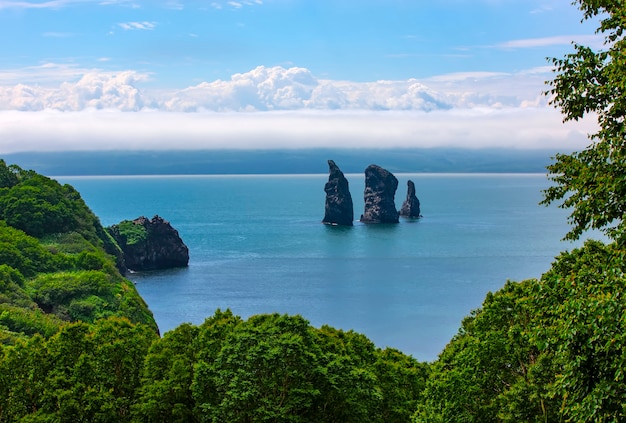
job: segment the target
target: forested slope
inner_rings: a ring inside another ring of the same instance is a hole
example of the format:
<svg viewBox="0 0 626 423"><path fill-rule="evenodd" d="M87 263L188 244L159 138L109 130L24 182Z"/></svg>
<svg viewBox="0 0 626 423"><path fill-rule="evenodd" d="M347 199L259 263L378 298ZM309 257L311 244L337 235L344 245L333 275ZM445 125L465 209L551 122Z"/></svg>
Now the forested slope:
<svg viewBox="0 0 626 423"><path fill-rule="evenodd" d="M77 321L92 322L99 318L111 316L125 317L134 322L146 324L157 330L152 314L132 283L120 275L121 254L118 247L83 201L78 192L68 185L64 185L34 172L11 166L0 160L0 337L4 343L11 343L17 338L38 333L49 336L57 331L63 322Z"/></svg>

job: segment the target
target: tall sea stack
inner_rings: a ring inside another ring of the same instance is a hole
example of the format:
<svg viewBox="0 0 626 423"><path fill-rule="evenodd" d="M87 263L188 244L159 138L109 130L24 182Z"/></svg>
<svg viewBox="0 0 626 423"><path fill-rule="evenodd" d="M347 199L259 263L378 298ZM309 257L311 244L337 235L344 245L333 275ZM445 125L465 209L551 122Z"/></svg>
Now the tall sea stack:
<svg viewBox="0 0 626 423"><path fill-rule="evenodd" d="M399 215L396 209L394 199L398 184L397 178L390 172L376 165L369 165L365 171L365 184L364 199L365 203L364 212L361 216L361 222L368 223L399 223Z"/></svg>
<svg viewBox="0 0 626 423"><path fill-rule="evenodd" d="M416 196L414 181L408 180L407 185L407 196L399 212L399 215L404 217L411 218L417 218L421 217L420 207L420 203L418 198Z"/></svg>
<svg viewBox="0 0 626 423"><path fill-rule="evenodd" d="M324 189L326 193L325 210L325 215L322 223L336 225L352 226L354 217L353 204L349 189L349 185L347 180L342 172L333 160L328 160L329 170L329 178Z"/></svg>

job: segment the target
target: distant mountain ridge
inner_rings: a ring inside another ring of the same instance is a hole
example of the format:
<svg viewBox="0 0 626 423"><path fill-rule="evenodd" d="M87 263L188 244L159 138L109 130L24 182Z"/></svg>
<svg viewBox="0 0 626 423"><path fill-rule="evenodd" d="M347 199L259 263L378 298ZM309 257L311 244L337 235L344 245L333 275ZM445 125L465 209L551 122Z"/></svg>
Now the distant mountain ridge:
<svg viewBox="0 0 626 423"><path fill-rule="evenodd" d="M95 151L73 152L30 152L7 154L2 157L7 161L48 176L113 175L268 174L323 174L327 172L327 160L332 159L347 173L361 173L370 164L377 163L395 173L546 173L546 166L550 164L557 151L549 150L479 149L434 148L430 149L307 149L257 150L149 151Z"/></svg>

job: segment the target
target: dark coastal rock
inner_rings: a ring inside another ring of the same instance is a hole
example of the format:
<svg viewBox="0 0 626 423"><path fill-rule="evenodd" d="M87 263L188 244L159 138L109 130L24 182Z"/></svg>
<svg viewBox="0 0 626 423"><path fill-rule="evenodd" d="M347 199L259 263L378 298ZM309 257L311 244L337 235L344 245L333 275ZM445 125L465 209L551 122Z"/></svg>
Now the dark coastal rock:
<svg viewBox="0 0 626 423"><path fill-rule="evenodd" d="M361 216L361 222L370 223L399 223L399 215L395 205L394 199L398 184L397 178L390 172L377 165L369 165L365 171L365 184L364 197L365 203L364 212Z"/></svg>
<svg viewBox="0 0 626 423"><path fill-rule="evenodd" d="M326 193L325 210L325 215L322 223L326 224L343 225L352 226L354 217L353 204L351 195L349 189L349 185L347 180L342 172L333 160L328 160L329 170L329 178L324 189Z"/></svg>
<svg viewBox="0 0 626 423"><path fill-rule="evenodd" d="M399 212L399 215L404 217L411 218L417 218L421 217L420 204L419 200L416 196L414 181L408 180L407 185L407 196Z"/></svg>
<svg viewBox="0 0 626 423"><path fill-rule="evenodd" d="M107 229L122 249L127 269L135 271L163 269L188 266L189 258L188 248L181 239L177 230L172 227L170 223L158 216L154 216L151 220L143 216L131 221L124 221Z"/></svg>

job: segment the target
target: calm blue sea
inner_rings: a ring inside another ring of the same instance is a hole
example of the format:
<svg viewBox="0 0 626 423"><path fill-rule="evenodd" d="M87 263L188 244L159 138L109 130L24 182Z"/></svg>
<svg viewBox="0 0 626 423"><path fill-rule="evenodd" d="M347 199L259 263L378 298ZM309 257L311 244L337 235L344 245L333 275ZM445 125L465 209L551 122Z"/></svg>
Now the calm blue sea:
<svg viewBox="0 0 626 423"><path fill-rule="evenodd" d="M364 225L357 222L352 228L323 226L326 175L167 176L133 177L60 177L56 179L74 185L105 226L127 219L158 214L171 222L190 249L190 267L162 272L137 273L130 276L149 305L163 334L184 322L199 324L218 308L228 308L244 318L260 313L301 314L317 327L324 324L365 334L380 347L394 347L421 360L433 360L459 328L462 318L480 305L487 292L499 289L506 281L538 277L547 270L556 255L579 244L560 241L567 230L566 213L558 208L540 206L541 192L550 182L541 174L396 174L400 182L396 200L398 209L406 195L406 181L413 179L424 217L416 221L402 220L398 225ZM363 210L364 175L350 173L349 180L357 220Z"/></svg>

